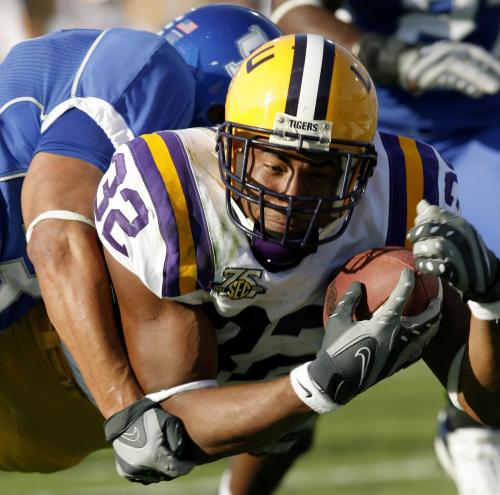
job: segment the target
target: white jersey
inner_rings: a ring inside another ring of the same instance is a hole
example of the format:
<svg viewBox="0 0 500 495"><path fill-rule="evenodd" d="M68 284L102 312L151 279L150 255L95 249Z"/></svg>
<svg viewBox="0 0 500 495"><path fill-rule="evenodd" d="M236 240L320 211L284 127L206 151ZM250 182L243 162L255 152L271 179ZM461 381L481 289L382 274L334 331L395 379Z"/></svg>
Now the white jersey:
<svg viewBox="0 0 500 495"><path fill-rule="evenodd" d="M254 258L247 236L227 217L225 202L226 189L220 178L213 130L199 128L176 131L165 131L142 136L119 148L108 171L99 185L95 209L97 231L104 246L117 261L137 276L156 296L190 304L203 305L215 326L219 348L220 380L225 381L262 380L286 373L297 364L313 358L323 339L322 307L325 288L335 271L355 254L366 249L388 245L404 245L406 229L413 225L416 203L425 196L431 203L454 207L455 174L433 149L411 139L388 135L377 135L375 143L379 159L374 173L345 233L337 240L319 247L317 251L304 258L296 267L277 272L269 271Z"/></svg>

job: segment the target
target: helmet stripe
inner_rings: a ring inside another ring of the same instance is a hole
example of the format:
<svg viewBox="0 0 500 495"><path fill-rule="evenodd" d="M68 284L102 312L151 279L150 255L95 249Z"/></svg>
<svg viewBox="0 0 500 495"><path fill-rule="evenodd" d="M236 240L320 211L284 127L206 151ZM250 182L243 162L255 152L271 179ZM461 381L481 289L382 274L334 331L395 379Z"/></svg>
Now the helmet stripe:
<svg viewBox="0 0 500 495"><path fill-rule="evenodd" d="M294 52L291 72L285 109L285 114L296 116L297 113L302 82L304 63L306 55L307 35L300 34L295 36Z"/></svg>
<svg viewBox="0 0 500 495"><path fill-rule="evenodd" d="M294 54L285 110L285 113L304 119L325 119L327 114L328 102L331 86L335 53L335 45L318 35L310 35L300 34L295 36ZM307 80L303 79L304 71L307 75Z"/></svg>
<svg viewBox="0 0 500 495"><path fill-rule="evenodd" d="M326 120L329 99L331 92L331 88L335 56L335 44L325 39L323 40L324 46L319 83L317 101L314 117L315 120Z"/></svg>
<svg viewBox="0 0 500 495"><path fill-rule="evenodd" d="M304 63L304 72L308 75L307 79L302 81L302 86L300 92L297 117L304 119L314 119L315 111L318 98L318 90L322 64L324 44L324 38L318 35L307 35L306 57Z"/></svg>

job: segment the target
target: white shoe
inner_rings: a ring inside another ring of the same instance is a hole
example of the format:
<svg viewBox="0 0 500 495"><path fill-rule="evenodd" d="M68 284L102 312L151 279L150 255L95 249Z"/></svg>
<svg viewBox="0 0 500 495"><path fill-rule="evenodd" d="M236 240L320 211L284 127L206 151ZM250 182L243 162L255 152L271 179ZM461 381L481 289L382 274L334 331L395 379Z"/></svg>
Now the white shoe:
<svg viewBox="0 0 500 495"><path fill-rule="evenodd" d="M500 495L500 430L486 427L461 427L453 430L449 428L447 411L441 411L438 415L438 426L434 444L435 451L439 462L444 471L453 479L460 495Z"/></svg>

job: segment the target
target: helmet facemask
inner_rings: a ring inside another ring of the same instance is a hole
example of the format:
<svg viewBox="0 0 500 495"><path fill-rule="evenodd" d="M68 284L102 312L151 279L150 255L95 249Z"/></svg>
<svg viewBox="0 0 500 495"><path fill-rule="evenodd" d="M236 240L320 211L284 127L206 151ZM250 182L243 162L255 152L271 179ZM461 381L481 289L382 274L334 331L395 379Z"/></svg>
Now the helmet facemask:
<svg viewBox="0 0 500 495"><path fill-rule="evenodd" d="M355 206L361 198L376 160L373 144L365 142L331 140L329 130L328 137L276 131L227 122L219 128L217 140L220 172L226 188L226 207L231 220L252 238L290 248L311 248L338 238L346 229ZM312 195L292 195L285 192L278 192L255 180L252 173L257 150L286 155L311 163L311 168L326 163L333 163L338 172L328 194ZM276 230L274 219L280 219L282 230Z"/></svg>

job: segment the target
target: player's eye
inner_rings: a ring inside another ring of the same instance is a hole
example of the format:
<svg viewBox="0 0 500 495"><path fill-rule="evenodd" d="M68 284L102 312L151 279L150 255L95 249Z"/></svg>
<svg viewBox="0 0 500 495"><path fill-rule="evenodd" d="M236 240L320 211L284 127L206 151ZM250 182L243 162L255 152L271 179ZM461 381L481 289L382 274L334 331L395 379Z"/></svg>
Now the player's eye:
<svg viewBox="0 0 500 495"><path fill-rule="evenodd" d="M285 171L285 167L281 164L273 163L264 163L264 167L270 172L275 173L277 174L282 173Z"/></svg>

